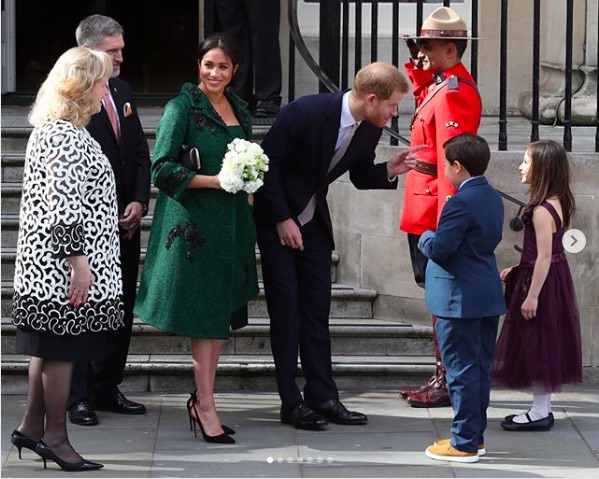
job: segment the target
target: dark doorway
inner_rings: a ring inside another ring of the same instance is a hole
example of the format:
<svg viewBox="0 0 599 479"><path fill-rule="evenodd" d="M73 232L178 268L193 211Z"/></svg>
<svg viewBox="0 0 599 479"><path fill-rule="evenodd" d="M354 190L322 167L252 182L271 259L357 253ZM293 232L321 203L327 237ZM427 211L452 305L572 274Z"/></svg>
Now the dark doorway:
<svg viewBox="0 0 599 479"><path fill-rule="evenodd" d="M158 100L174 96L185 81L197 82L196 52L199 38L199 0L146 0L142 3L120 0L17 0L16 6L16 94L33 95L60 54L76 44L75 31L78 22L87 15L98 13L108 15L120 22L125 31L125 41L124 62L120 77L130 83L139 99L151 100L152 96Z"/></svg>

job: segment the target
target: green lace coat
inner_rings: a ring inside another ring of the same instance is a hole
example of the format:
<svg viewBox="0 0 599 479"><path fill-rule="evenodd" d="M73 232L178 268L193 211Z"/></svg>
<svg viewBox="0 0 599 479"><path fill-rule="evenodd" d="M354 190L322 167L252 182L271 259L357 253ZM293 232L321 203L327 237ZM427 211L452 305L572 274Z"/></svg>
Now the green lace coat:
<svg viewBox="0 0 599 479"><path fill-rule="evenodd" d="M184 336L196 338L227 339L231 330L247 325L247 303L258 294L255 252L255 228L247 194L242 191L232 195L222 190L185 188L196 174L180 165L175 160L183 144L199 147L202 174L215 176L219 171L228 143L237 137L247 139L251 138L251 117L244 102L234 95L226 92L241 126L226 126L198 86L186 82L177 97L168 102L158 126L152 171L153 184L159 189L148 246L134 313L145 322L163 330Z"/></svg>

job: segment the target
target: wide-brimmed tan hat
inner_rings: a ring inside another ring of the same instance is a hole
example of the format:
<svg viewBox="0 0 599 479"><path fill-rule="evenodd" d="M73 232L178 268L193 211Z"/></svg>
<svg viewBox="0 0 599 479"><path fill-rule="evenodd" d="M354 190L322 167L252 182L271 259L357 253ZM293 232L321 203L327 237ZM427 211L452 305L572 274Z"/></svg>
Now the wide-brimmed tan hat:
<svg viewBox="0 0 599 479"><path fill-rule="evenodd" d="M472 37L468 35L468 29L465 21L452 9L448 7L439 7L430 14L424 21L422 25L420 35L416 36L410 36L410 38L419 39L436 39L467 40L474 40L479 38Z"/></svg>

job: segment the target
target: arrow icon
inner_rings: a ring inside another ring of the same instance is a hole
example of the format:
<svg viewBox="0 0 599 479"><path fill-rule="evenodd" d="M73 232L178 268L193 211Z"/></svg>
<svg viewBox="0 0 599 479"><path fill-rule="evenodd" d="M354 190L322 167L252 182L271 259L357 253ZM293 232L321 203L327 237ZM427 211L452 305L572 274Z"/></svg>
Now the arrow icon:
<svg viewBox="0 0 599 479"><path fill-rule="evenodd" d="M586 245L586 238L583 232L577 229L571 229L566 232L562 238L562 243L565 250L570 253L578 253L582 251ZM570 241L567 240L569 237Z"/></svg>

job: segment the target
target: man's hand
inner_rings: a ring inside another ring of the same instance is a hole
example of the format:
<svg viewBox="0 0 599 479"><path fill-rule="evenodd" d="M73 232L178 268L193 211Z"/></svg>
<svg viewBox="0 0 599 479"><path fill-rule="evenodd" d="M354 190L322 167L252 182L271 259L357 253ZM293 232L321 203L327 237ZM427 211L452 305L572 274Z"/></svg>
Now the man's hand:
<svg viewBox="0 0 599 479"><path fill-rule="evenodd" d="M393 158L387 162L387 175L389 179L406 173L414 168L417 160L416 152L426 148L426 145L420 145L409 150L399 153Z"/></svg>
<svg viewBox="0 0 599 479"><path fill-rule="evenodd" d="M143 207L142 203L134 201L128 204L123 214L119 220L119 227L124 230L124 234L126 239L131 239L139 227L143 213Z"/></svg>
<svg viewBox="0 0 599 479"><path fill-rule="evenodd" d="M288 246L293 249L297 249L301 251L304 249L303 244L302 236L299 228L297 224L290 218L282 222L276 223L276 229L282 246Z"/></svg>

